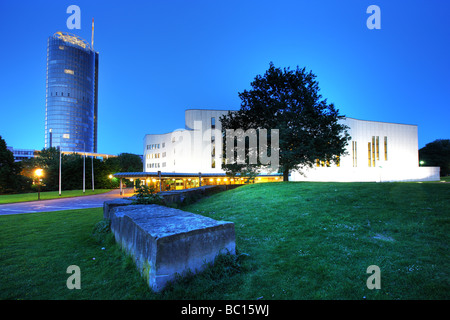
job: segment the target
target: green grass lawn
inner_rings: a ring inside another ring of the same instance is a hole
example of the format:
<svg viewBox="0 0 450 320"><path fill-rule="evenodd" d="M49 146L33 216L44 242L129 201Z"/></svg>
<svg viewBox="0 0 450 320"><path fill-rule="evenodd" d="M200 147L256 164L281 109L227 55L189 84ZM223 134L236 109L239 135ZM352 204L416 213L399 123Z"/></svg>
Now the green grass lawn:
<svg viewBox="0 0 450 320"><path fill-rule="evenodd" d="M450 214L450 183L312 183L306 182L288 183L280 182L245 186L205 198L183 209L219 220L227 220L235 223L237 249L239 254L237 258L224 257L218 267L208 269L202 274L188 278L171 286L161 294L151 292L140 277L130 258L125 256L112 239L111 234L93 237L93 228L102 218L102 209L91 209L5 216L0 216L0 299L270 299L450 299L450 261L449 248ZM77 264L81 270L81 290L68 290L66 267ZM369 265L378 265L381 271L381 289L368 290L366 283L369 276L366 272Z"/></svg>
<svg viewBox="0 0 450 320"><path fill-rule="evenodd" d="M85 194L83 194L83 190L64 190L61 192L61 196L59 196L59 191L53 191L41 192L40 195L41 200L55 199L60 198L73 197L87 195L92 195L104 193L111 191L111 189L97 189L93 191L90 189L85 191ZM34 201L38 200L38 192L34 193L13 194L9 195L0 195L0 204L12 203L21 202Z"/></svg>

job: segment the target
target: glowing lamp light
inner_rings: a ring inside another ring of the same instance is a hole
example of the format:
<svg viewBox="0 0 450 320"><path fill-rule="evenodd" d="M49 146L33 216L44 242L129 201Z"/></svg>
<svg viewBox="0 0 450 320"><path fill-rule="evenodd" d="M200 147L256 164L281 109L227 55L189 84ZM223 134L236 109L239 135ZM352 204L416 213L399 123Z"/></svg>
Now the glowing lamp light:
<svg viewBox="0 0 450 320"><path fill-rule="evenodd" d="M36 169L35 172L35 174L38 178L39 181L41 179L39 179L43 174L43 169ZM41 184L38 180L38 200L40 200L40 190Z"/></svg>
<svg viewBox="0 0 450 320"><path fill-rule="evenodd" d="M112 179L113 177L112 173L111 175L110 173L109 178Z"/></svg>
<svg viewBox="0 0 450 320"><path fill-rule="evenodd" d="M43 174L43 169L36 169L35 171L35 175L38 177L41 177Z"/></svg>

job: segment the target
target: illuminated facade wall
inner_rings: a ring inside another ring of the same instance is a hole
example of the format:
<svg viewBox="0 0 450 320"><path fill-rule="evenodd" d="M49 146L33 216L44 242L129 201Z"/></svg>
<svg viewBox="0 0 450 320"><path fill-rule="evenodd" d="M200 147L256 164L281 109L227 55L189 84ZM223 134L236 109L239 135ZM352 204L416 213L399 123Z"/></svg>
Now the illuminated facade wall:
<svg viewBox="0 0 450 320"><path fill-rule="evenodd" d="M222 146L220 117L229 111L217 110L206 110L192 109L185 111L185 128L164 134L149 134L144 137L144 172L154 172L158 171L167 172L182 172L191 173L195 172L212 173L221 173L225 172L221 168L222 158L221 154Z"/></svg>
<svg viewBox="0 0 450 320"><path fill-rule="evenodd" d="M329 163L324 159L317 159L315 167L302 170L303 174L291 172L291 181L339 181L343 182L368 181L407 181L430 180L439 180L439 167L419 167L418 148L418 129L417 125L402 124L361 120L346 118L340 122L350 127L348 131L351 137L346 149L346 154L340 157L339 164Z"/></svg>
<svg viewBox="0 0 450 320"><path fill-rule="evenodd" d="M45 129L45 148L61 146L61 151L88 152L97 152L97 124L98 116L97 112L98 90L98 53L92 50L87 42L74 35L59 32L48 38L47 57L46 108Z"/></svg>
<svg viewBox="0 0 450 320"><path fill-rule="evenodd" d="M397 181L420 180L439 180L439 167L419 167L418 152L418 129L416 125L401 124L360 120L345 117L341 122L348 126L351 139L347 147L346 154L341 156L338 164L328 162L324 159L317 159L315 167L311 169L304 169L302 173L291 172L290 181ZM228 111L206 110L185 110L185 128L168 133L156 135L152 134L146 135L144 139L144 172L209 173L225 173L221 168L222 160L222 141L219 137L221 131L220 116L228 113ZM215 128L217 132L211 131Z"/></svg>

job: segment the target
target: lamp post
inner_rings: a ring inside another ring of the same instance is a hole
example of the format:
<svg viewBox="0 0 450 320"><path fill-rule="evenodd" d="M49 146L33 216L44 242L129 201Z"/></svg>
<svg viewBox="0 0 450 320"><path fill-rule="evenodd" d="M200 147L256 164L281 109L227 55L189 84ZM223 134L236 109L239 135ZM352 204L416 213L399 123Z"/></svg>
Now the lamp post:
<svg viewBox="0 0 450 320"><path fill-rule="evenodd" d="M62 178L61 177L61 159L62 143L62 139L69 139L69 134L62 134L60 138L59 145L59 196L61 196L61 182Z"/></svg>
<svg viewBox="0 0 450 320"><path fill-rule="evenodd" d="M40 181L40 177L41 177L43 173L43 169L36 169L35 172L36 177L37 175L38 189L38 200L40 200L40 188L41 184Z"/></svg>
<svg viewBox="0 0 450 320"><path fill-rule="evenodd" d="M83 194L85 194L85 160L86 156L85 145L85 141L83 141Z"/></svg>
<svg viewBox="0 0 450 320"><path fill-rule="evenodd" d="M92 154L91 162L92 174L92 191L94 191L94 164L93 159L94 161L94 155Z"/></svg>
<svg viewBox="0 0 450 320"><path fill-rule="evenodd" d="M61 196L61 144L60 142L59 151L59 196Z"/></svg>
<svg viewBox="0 0 450 320"><path fill-rule="evenodd" d="M112 189L112 182L113 176L111 173L108 177L110 180L110 185Z"/></svg>
<svg viewBox="0 0 450 320"><path fill-rule="evenodd" d="M83 141L84 148L83 161L83 194L85 194L85 161L86 155L85 146L85 142Z"/></svg>

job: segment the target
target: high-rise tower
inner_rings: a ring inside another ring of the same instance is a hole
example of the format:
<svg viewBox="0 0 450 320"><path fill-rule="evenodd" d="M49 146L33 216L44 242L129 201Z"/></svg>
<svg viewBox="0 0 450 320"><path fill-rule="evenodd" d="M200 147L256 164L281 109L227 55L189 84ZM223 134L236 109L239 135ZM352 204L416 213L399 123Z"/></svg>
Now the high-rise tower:
<svg viewBox="0 0 450 320"><path fill-rule="evenodd" d="M45 127L45 147L61 147L61 151L86 152L97 152L98 88L98 54L88 42L73 34L58 32L48 38L47 57L46 108Z"/></svg>

